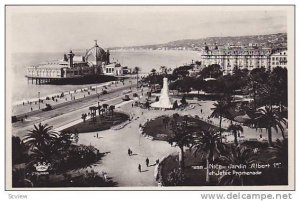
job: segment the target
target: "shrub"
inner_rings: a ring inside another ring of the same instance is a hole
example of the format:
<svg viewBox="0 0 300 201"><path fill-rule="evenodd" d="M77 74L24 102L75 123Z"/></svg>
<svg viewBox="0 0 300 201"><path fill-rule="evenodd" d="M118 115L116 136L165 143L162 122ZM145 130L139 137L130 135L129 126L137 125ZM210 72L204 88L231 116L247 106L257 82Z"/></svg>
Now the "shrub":
<svg viewBox="0 0 300 201"><path fill-rule="evenodd" d="M185 105L187 104L186 97L184 95L181 100L181 102L184 106Z"/></svg>
<svg viewBox="0 0 300 201"><path fill-rule="evenodd" d="M166 186L182 186L184 183L185 178L184 175L183 171L179 168L177 169L175 169L169 173L167 177Z"/></svg>
<svg viewBox="0 0 300 201"><path fill-rule="evenodd" d="M173 109L179 108L178 107L178 103L176 99L173 104Z"/></svg>

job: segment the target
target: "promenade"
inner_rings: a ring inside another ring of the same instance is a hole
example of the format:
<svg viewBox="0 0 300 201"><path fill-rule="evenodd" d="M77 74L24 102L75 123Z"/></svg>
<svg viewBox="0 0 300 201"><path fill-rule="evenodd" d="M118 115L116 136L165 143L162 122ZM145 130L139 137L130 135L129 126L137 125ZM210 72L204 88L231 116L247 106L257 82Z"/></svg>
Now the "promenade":
<svg viewBox="0 0 300 201"><path fill-rule="evenodd" d="M111 86L108 90L108 94L100 95L98 100L98 95L92 95L76 99L76 100L65 102L67 103L58 104L54 106L54 109L46 112L41 110L37 110L33 112L24 113L22 116L27 115L27 118L23 121L19 121L12 124L12 133L13 135L21 137L25 135L29 129L32 129L33 125L36 124L41 123L45 124L46 123L56 128L81 118L81 114L89 112L89 107L95 105L102 104L106 103L110 105L113 104L113 105L117 104L121 102L123 97L122 91L132 88L132 93L134 93L136 84L133 79L132 82L126 82L124 86L120 84L116 86L115 85Z"/></svg>
<svg viewBox="0 0 300 201"><path fill-rule="evenodd" d="M211 114L214 101L204 101L200 102L201 106L197 106L193 109L189 110L165 110L152 110L142 109L138 107L132 107L130 102L119 107L118 110L133 112L134 117L130 124L119 130L113 130L113 129L97 132L83 133L79 134L79 144L91 145L94 146L103 153L107 153L106 157L103 157L99 164L95 164L86 170L92 171L92 169L96 172L100 173L104 171L108 173L108 176L112 178L112 180L118 183L118 186L126 187L133 186L157 186L154 176L155 166L154 164L157 159L161 160L164 157L172 153L179 151L178 147L173 147L168 143L164 141L153 141L142 136L139 131L139 125L144 123L148 120L155 118L162 115L168 115L170 116L175 113L179 113L181 115L197 115L201 118L205 118ZM255 139L259 136L260 131L250 127L243 126L244 130L243 136ZM219 119L217 118L210 118L213 124L218 125ZM223 126L226 127L230 124L230 121L224 119ZM281 134L274 132L274 139L281 138ZM127 151L129 147L133 152L133 156L128 156ZM148 156L150 163L150 167L146 167L145 161ZM138 164L141 164L142 168L142 173L138 172ZM203 112L200 112L201 108ZM98 138L96 137L98 132Z"/></svg>

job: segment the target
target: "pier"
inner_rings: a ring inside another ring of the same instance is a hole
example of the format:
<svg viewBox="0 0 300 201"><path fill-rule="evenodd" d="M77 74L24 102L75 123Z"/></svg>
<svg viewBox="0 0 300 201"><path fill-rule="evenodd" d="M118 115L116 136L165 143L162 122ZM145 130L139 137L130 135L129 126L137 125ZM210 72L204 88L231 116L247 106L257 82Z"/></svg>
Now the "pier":
<svg viewBox="0 0 300 201"><path fill-rule="evenodd" d="M38 77L30 76L26 76L27 78L27 82L30 83L31 81L31 84L35 84L39 85L52 83L52 82L64 79L65 78L61 78L45 77Z"/></svg>

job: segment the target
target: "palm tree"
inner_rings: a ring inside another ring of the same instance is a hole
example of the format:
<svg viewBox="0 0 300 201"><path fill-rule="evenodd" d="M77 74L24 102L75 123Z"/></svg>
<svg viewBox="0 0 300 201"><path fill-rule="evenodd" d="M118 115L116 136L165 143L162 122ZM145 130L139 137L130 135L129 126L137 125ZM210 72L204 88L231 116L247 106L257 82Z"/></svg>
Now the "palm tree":
<svg viewBox="0 0 300 201"><path fill-rule="evenodd" d="M95 106L91 106L92 107L89 107L90 112L91 110L91 116L93 121L95 122L96 120L96 115L97 107Z"/></svg>
<svg viewBox="0 0 300 201"><path fill-rule="evenodd" d="M83 113L81 117L83 120L83 122L85 122L87 117L87 114L85 112L84 115Z"/></svg>
<svg viewBox="0 0 300 201"><path fill-rule="evenodd" d="M109 108L110 113L111 111L111 116L113 116L113 114L115 107L114 105L110 105Z"/></svg>
<svg viewBox="0 0 300 201"><path fill-rule="evenodd" d="M240 137L240 132L243 132L243 127L239 125L235 124L231 124L227 129L228 131L232 132L232 133L234 136L234 142L237 147L238 144L238 139L236 138Z"/></svg>
<svg viewBox="0 0 300 201"><path fill-rule="evenodd" d="M191 133L189 133L189 130L187 124L184 122L178 123L180 122L176 122L173 120L172 126L171 130L173 131L173 135L168 141L172 146L175 142L175 146L178 146L180 150L179 155L179 165L181 169L182 170L183 170L185 166L184 159L184 147L186 146L190 146L192 137Z"/></svg>
<svg viewBox="0 0 300 201"><path fill-rule="evenodd" d="M101 112L101 108L103 107L99 105L97 107L99 116L100 118Z"/></svg>
<svg viewBox="0 0 300 201"><path fill-rule="evenodd" d="M211 162L212 162L219 156L220 156L223 151L224 153L225 148L225 144L222 143L221 137L216 131L212 130L203 130L205 131L200 131L200 132L193 136L192 145L193 149L194 147L194 152L195 156L198 152L201 152L203 157L203 154L205 154L206 164L206 183L210 183L210 178L209 171Z"/></svg>
<svg viewBox="0 0 300 201"><path fill-rule="evenodd" d="M43 125L39 122L38 126L34 125L34 129L30 130L26 136L22 139L22 141L25 145L29 147L31 162L27 163L30 164L35 161L40 159L45 160L49 160L51 156L52 157L53 153L57 151L57 148L55 147L56 143L55 143L58 138L59 138L59 134L57 132L53 131L53 127L52 126L48 126L47 124Z"/></svg>
<svg viewBox="0 0 300 201"><path fill-rule="evenodd" d="M134 66L134 73L136 74L137 78L137 89L138 87L138 81L139 77L138 79L139 76L138 76L140 69L140 68L136 66L135 68Z"/></svg>
<svg viewBox="0 0 300 201"><path fill-rule="evenodd" d="M107 110L109 105L105 103L101 106L106 110Z"/></svg>
<svg viewBox="0 0 300 201"><path fill-rule="evenodd" d="M274 163L275 162L280 162L283 167L288 167L288 140L286 139L281 140L277 139L276 144L275 142L274 147L271 147L267 150L272 153L273 153L274 156L270 158L270 161Z"/></svg>
<svg viewBox="0 0 300 201"><path fill-rule="evenodd" d="M43 150L44 148L49 146L55 139L59 137L59 134L55 131L54 131L52 126L48 126L48 124L41 125L43 124L39 123L38 126L34 125L34 129L30 130L28 133L22 140L23 143L28 146L32 149L36 148L40 150Z"/></svg>
<svg viewBox="0 0 300 201"><path fill-rule="evenodd" d="M256 112L257 116L254 120L255 123L257 128L266 128L268 133L268 142L271 147L272 145L272 128L275 129L276 132L278 132L278 128L279 128L282 134L283 139L285 139L284 133L284 129L283 124L286 125L287 125L287 121L283 118L280 116L278 111L272 108L272 106L266 106L263 108L258 109L257 114Z"/></svg>
<svg viewBox="0 0 300 201"><path fill-rule="evenodd" d="M219 157L218 161L220 165L226 166L239 165L237 166L243 165L241 171L246 172L250 172L255 171L255 168L251 167L252 164L258 163L259 162L255 159L257 155L253 152L253 150L243 146L244 147L238 146L231 146L229 151L230 152L223 156ZM218 181L220 185L237 185L241 186L248 185L253 185L255 180L253 176L245 175L232 174L233 169L234 168L229 168L224 171L230 172L231 174L224 174L218 178Z"/></svg>
<svg viewBox="0 0 300 201"><path fill-rule="evenodd" d="M227 114L228 114L229 105L230 105L229 101L223 100L221 100L219 101L218 102L213 104L215 107L210 109L213 110L212 114L209 116L212 117L219 118L219 133L221 137L222 131L222 118Z"/></svg>
<svg viewBox="0 0 300 201"><path fill-rule="evenodd" d="M101 110L102 117L104 115L105 111L105 109L103 107Z"/></svg>

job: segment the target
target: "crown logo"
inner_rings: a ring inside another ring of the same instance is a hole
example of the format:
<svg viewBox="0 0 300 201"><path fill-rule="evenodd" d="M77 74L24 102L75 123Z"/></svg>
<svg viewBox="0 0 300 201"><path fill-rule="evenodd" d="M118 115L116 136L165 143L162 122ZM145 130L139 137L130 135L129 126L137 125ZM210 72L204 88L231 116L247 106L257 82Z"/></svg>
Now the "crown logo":
<svg viewBox="0 0 300 201"><path fill-rule="evenodd" d="M36 171L41 172L47 171L48 169L51 165L50 163L42 162L44 163L39 162L38 163L33 165L35 167Z"/></svg>

